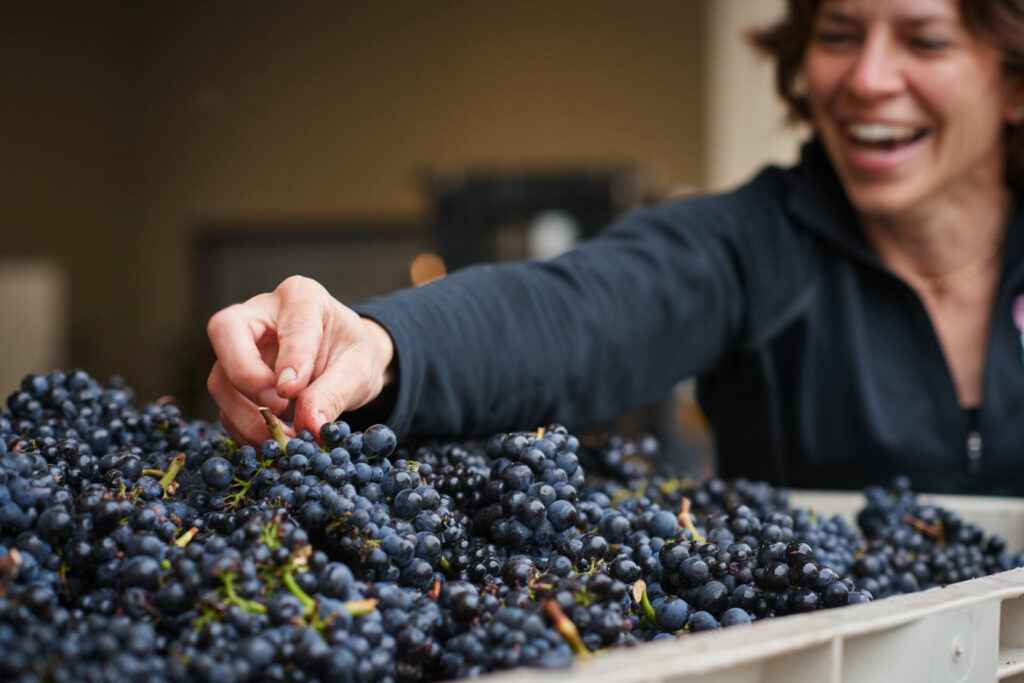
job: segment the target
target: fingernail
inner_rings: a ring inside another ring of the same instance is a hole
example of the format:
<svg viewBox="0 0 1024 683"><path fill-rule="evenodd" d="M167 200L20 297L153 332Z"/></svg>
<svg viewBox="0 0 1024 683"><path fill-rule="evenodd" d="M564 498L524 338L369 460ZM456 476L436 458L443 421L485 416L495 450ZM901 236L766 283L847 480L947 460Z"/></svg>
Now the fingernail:
<svg viewBox="0 0 1024 683"><path fill-rule="evenodd" d="M317 421L320 425L330 421L330 419L327 414L322 411L318 411L315 416Z"/></svg>
<svg viewBox="0 0 1024 683"><path fill-rule="evenodd" d="M292 367L287 367L279 374L278 381L278 385L290 383L296 379L297 375L296 371Z"/></svg>

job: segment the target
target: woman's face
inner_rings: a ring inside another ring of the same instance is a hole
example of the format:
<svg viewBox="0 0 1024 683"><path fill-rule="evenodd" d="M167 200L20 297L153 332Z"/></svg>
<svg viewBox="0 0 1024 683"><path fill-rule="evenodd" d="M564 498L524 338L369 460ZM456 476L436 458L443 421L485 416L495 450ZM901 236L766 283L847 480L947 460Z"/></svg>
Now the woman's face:
<svg viewBox="0 0 1024 683"><path fill-rule="evenodd" d="M1003 75L998 50L967 33L954 0L824 0L817 16L803 66L814 127L822 139L854 206L864 215L897 216L936 202L965 197L1003 181L1002 128L1013 114L1008 84Z"/></svg>

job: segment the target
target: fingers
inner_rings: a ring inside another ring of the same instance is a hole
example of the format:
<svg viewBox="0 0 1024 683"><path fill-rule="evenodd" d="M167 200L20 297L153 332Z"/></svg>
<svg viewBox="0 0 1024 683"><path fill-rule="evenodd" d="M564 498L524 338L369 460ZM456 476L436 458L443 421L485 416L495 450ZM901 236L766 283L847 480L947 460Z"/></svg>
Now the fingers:
<svg viewBox="0 0 1024 683"><path fill-rule="evenodd" d="M272 302L264 294L246 302L223 309L213 316L208 323L207 332L223 373L233 386L248 396L256 397L264 390L277 384L274 372L265 362L257 343L272 326L273 315Z"/></svg>
<svg viewBox="0 0 1024 683"><path fill-rule="evenodd" d="M320 284L306 278L293 277L284 281L274 293L280 297L280 303L277 325L278 354L275 365L276 380L275 385L279 394L290 398L294 397L308 385L314 373L314 364L320 354L325 329L329 324L330 308L328 304L329 296Z"/></svg>
<svg viewBox="0 0 1024 683"><path fill-rule="evenodd" d="M231 438L238 444L242 444L246 443L244 436L240 433L238 429L227 415L222 410L219 414L219 422Z"/></svg>
<svg viewBox="0 0 1024 683"><path fill-rule="evenodd" d="M357 343L346 348L327 364L323 372L297 397L295 405L295 429L305 428L317 434L324 423L334 420L344 411L356 409L363 406L379 394L383 385L383 373L377 369L373 351L364 343Z"/></svg>
<svg viewBox="0 0 1024 683"><path fill-rule="evenodd" d="M380 394L394 349L389 334L377 324L364 319L332 298L318 282L297 275L282 282L272 294L263 294L219 312L209 322L208 333L218 359L208 379L208 389L222 411L225 428L244 441L257 442L270 436L256 407L263 404L279 415L287 411L293 398L295 427L318 433L322 424L346 411L361 407Z"/></svg>
<svg viewBox="0 0 1024 683"><path fill-rule="evenodd" d="M241 443L258 443L270 437L268 430L254 403L240 393L232 384L227 376L221 363L216 362L210 374L207 383L208 390L220 409L222 423L235 440ZM276 412L283 412L288 406L288 401L275 396L270 408ZM268 391L273 395L273 388Z"/></svg>

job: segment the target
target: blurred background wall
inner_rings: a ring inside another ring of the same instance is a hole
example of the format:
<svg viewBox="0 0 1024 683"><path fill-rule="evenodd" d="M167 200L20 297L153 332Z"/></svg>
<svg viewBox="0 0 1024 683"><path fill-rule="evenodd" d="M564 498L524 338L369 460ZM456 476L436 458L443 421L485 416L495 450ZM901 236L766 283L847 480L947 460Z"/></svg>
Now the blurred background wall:
<svg viewBox="0 0 1024 683"><path fill-rule="evenodd" d="M3 93L0 108L0 272L4 272L5 302L38 309L35 293L45 290L53 267L64 273L66 307L50 313L51 339L41 343L40 332L5 328L0 340L5 397L19 377L43 360L37 353L40 343L49 348L48 359L58 363L74 362L104 375L121 368L123 359L130 357L134 373L140 314L137 297L138 283L140 193L133 105L137 102L136 51L132 23L112 5L86 9L60 5L47 10L0 9L0 75ZM4 310L0 315L9 323L28 314Z"/></svg>
<svg viewBox="0 0 1024 683"><path fill-rule="evenodd" d="M66 308L54 323L61 338L52 354L55 364L83 367L101 378L122 373L145 400L180 389L194 342L204 331L193 315L197 281L193 250L197 228L225 222L236 226L311 222L344 228L390 222L426 226L431 210L422 187L425 172L456 172L473 167L535 169L617 164L633 166L658 191L681 187L702 189L726 182L727 174L712 175L716 156L708 144L714 134L750 151L751 164L759 158L762 132L736 130L711 103L723 100L722 89L752 91L749 83L731 82L729 59L751 59L739 35L747 20L778 11L778 0L653 0L639 5L608 0L495 3L396 1L389 3L304 2L98 3L3 11L0 32L4 101L0 111L0 186L4 197L0 265L32 259L54 265L66 275ZM0 339L0 352L12 357L26 343L16 334ZM771 101L770 84L762 83L759 97ZM4 395L16 379L5 376Z"/></svg>

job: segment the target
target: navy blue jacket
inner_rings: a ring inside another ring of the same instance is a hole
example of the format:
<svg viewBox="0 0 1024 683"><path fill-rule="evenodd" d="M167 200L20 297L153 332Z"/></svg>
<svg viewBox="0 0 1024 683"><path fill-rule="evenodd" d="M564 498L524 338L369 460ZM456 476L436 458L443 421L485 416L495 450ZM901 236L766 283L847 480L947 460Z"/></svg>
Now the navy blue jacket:
<svg viewBox="0 0 1024 683"><path fill-rule="evenodd" d="M1024 217L1017 211L1008 227L1003 267L992 317L976 431L982 448L969 458L967 440L972 427L961 406L934 327L918 295L884 266L864 238L854 213L819 143L809 143L793 169L768 168L734 192L671 202L630 213L602 235L551 261L476 266L434 283L375 300L355 310L382 323L395 340L399 373L389 422L399 433L468 435L535 427L555 420L576 429L610 420L623 411L662 399L681 378L698 376L699 400L713 427L722 476L751 477L804 488L856 488L907 473L918 490L1023 494L1024 484L1024 355L1011 314L1013 299L1024 291Z"/></svg>

